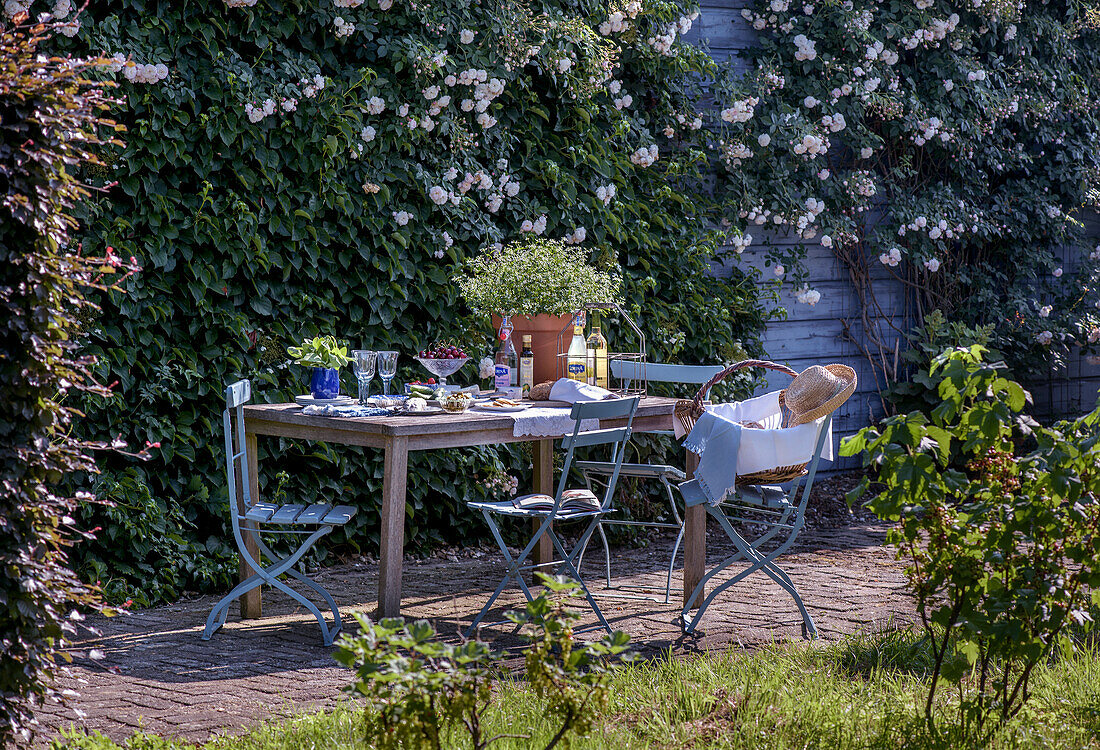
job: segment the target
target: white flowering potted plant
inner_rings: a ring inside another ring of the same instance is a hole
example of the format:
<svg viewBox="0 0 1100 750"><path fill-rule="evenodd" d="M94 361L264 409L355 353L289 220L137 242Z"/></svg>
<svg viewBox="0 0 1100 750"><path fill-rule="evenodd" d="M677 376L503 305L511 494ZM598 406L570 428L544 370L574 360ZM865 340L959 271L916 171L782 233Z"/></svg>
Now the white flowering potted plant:
<svg viewBox="0 0 1100 750"><path fill-rule="evenodd" d="M321 400L336 399L340 394L340 384L339 369L349 363L351 359L348 355L348 348L340 344L333 335L305 339L299 347L288 347L287 351L297 364L311 367L310 388L313 398Z"/></svg>
<svg viewBox="0 0 1100 750"><path fill-rule="evenodd" d="M553 379L557 370L558 336L568 323L571 316L589 303L620 303L621 281L616 273L598 268L589 263L587 251L575 245L542 237L515 241L503 247L491 249L468 262L465 273L454 278L472 312L492 317L494 327L500 328L503 317L509 317L513 327L513 338L518 344L524 334L532 336L535 383Z"/></svg>

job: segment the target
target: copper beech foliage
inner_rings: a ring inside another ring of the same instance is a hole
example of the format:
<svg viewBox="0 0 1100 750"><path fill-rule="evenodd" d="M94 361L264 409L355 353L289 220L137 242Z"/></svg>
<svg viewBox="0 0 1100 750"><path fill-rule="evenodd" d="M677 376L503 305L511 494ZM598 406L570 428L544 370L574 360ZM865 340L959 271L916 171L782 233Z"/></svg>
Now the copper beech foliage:
<svg viewBox="0 0 1100 750"><path fill-rule="evenodd" d="M77 414L67 403L74 390L109 396L111 391L90 377L91 361L74 353L74 339L90 306L84 295L90 286L106 291L137 268L109 253L96 258L84 256L69 236L77 227L71 213L90 191L78 178L83 165L99 163L93 151L115 145L119 126L103 116L111 101L103 84L91 78L100 60L49 57L40 52L55 30L49 24L27 23L25 17L0 31L0 393L0 604L0 745L28 736L33 726L33 704L57 696L51 678L57 673L59 649L82 618L78 610L96 604L95 590L78 579L67 563L67 546L78 533L71 525L77 498L57 489L63 476L96 471L92 452L112 446L83 442L70 435Z"/></svg>

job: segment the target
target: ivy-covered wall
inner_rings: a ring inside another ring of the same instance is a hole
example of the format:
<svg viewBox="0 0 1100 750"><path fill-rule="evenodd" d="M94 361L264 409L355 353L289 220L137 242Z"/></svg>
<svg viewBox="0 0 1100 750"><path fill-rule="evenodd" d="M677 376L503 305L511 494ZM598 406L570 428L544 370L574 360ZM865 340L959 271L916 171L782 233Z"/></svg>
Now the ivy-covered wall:
<svg viewBox="0 0 1100 750"><path fill-rule="evenodd" d="M78 547L83 573L117 598L134 595L140 604L175 597L182 588L224 587L233 573L219 420L225 383L249 376L259 399L280 402L302 391L303 372L286 364L285 346L317 333L333 333L354 347L398 349L405 355L397 381L420 375L409 355L434 339L457 338L470 347L490 343L489 323L466 315L451 279L463 262L486 246L531 232L582 243L595 263L621 266L632 314L644 325L655 359L694 362L737 359L753 351L765 317L750 273L717 280L709 271L722 246L700 175L707 167L699 109L700 81L720 75L706 52L681 42L695 9L680 2L615 3L338 0L334 2L118 0L93 4L74 23L71 49L91 49L117 56L118 114L128 127L125 146L96 181L115 184L88 209L86 247L135 257L145 270L126 290L100 299L103 313L87 323L85 351L99 357L99 375L125 406L88 403L87 433L160 446L149 463L109 461L97 490L114 508L85 508L83 523L102 527L96 542ZM482 448L414 454L410 468L407 537L414 548L479 538L485 530L464 504L491 491L486 482L507 472L529 482L520 448ZM373 452L263 439L260 480L266 495L357 504L362 510L335 545L372 552L377 542L381 457Z"/></svg>

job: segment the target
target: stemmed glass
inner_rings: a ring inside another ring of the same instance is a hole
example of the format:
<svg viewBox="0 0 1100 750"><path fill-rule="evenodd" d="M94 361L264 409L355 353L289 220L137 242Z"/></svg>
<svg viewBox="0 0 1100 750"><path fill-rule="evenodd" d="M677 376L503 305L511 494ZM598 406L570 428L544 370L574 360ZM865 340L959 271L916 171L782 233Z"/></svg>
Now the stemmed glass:
<svg viewBox="0 0 1100 750"><path fill-rule="evenodd" d="M400 354L396 351L377 351L378 359L378 372L383 382L383 396L389 396L388 391L389 383L396 374L398 354Z"/></svg>
<svg viewBox="0 0 1100 750"><path fill-rule="evenodd" d="M369 350L352 350L353 366L358 384L359 396L359 403L364 404L369 396L369 385L375 374L376 366L377 352Z"/></svg>

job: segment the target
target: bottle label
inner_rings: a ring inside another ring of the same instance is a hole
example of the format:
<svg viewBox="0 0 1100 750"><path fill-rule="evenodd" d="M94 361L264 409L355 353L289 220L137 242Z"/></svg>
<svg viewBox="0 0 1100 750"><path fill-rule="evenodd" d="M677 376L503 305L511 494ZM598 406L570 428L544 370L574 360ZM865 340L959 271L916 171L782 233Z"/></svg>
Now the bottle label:
<svg viewBox="0 0 1100 750"><path fill-rule="evenodd" d="M512 386L511 377L511 368L505 364L496 364L495 369L494 384L497 389L506 388Z"/></svg>
<svg viewBox="0 0 1100 750"><path fill-rule="evenodd" d="M575 380L586 381L587 379L587 368L585 362L569 362L567 367L568 371L568 377Z"/></svg>
<svg viewBox="0 0 1100 750"><path fill-rule="evenodd" d="M523 357L520 363L520 385L525 388L529 388L533 386L533 357Z"/></svg>

